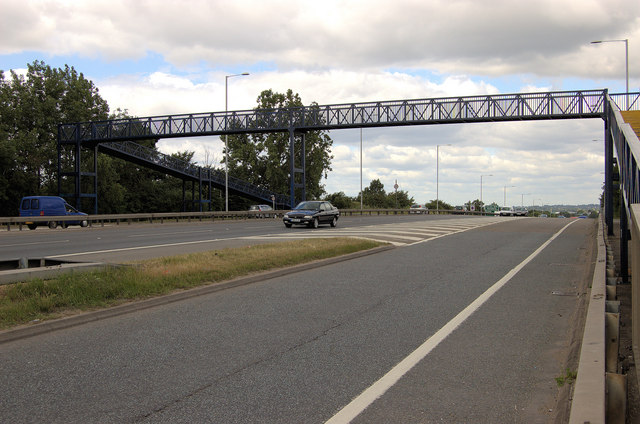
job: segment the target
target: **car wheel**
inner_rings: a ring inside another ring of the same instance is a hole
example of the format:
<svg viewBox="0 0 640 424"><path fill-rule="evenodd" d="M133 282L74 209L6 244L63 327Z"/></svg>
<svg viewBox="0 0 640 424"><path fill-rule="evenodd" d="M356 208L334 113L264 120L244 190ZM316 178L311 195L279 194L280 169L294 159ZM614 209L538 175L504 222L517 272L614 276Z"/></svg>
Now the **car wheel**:
<svg viewBox="0 0 640 424"><path fill-rule="evenodd" d="M35 224L29 224L27 225L30 230L35 230L37 227L37 225Z"/></svg>
<svg viewBox="0 0 640 424"><path fill-rule="evenodd" d="M286 228L291 228L292 226L292 224L288 223L286 223L284 224Z"/></svg>
<svg viewBox="0 0 640 424"><path fill-rule="evenodd" d="M50 229L54 229L57 228L57 223L54 221L50 221L48 224L48 225Z"/></svg>
<svg viewBox="0 0 640 424"><path fill-rule="evenodd" d="M314 218L312 222L311 223L311 227L315 229L317 229L319 226L319 222L318 218Z"/></svg>
<svg viewBox="0 0 640 424"><path fill-rule="evenodd" d="M88 222L87 220L83 220L83 222L82 220L80 226L84 228L88 226Z"/></svg>
<svg viewBox="0 0 640 424"><path fill-rule="evenodd" d="M61 223L61 227L64 229L68 228L69 225L66 221Z"/></svg>
<svg viewBox="0 0 640 424"><path fill-rule="evenodd" d="M337 225L337 217L333 217L333 218L330 225L332 226L330 227L336 227Z"/></svg>

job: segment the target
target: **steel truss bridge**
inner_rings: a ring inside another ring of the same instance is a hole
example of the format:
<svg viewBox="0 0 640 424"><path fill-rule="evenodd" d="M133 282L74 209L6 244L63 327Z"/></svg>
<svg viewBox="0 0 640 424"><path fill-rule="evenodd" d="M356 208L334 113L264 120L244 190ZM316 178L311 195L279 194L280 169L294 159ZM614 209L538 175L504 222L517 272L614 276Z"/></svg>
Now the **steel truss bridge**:
<svg viewBox="0 0 640 424"><path fill-rule="evenodd" d="M82 197L94 198L97 214L97 150L179 177L198 185L201 197L203 184L208 186L211 200L211 187L222 188L226 186L220 172L182 162L151 149L145 149L134 142L142 140L255 133L287 132L290 140L290 192L288 196L274 193L265 187L257 187L237 179L231 179L227 185L230 192L258 200L271 201L273 196L280 207L291 207L296 204L296 189L302 192L299 200L305 199L305 133L310 131L361 128L487 122L598 118L604 119L606 128L610 127L612 109L640 110L640 93L609 94L607 90L572 91L506 94L340 104L320 106L316 105L291 108L269 109L173 115L61 124L58 129L58 187L61 195L75 198L78 206ZM93 148L93 170L81 171L82 151ZM613 152L608 140L605 147L607 158L607 186L611 185ZM63 193L61 181L64 176L74 180L75 193ZM93 178L93 193L83 193L82 178ZM610 190L606 203L613 205ZM300 140L298 152L294 148L296 139ZM70 165L67 159L70 155L73 159ZM199 196L200 209L204 202Z"/></svg>

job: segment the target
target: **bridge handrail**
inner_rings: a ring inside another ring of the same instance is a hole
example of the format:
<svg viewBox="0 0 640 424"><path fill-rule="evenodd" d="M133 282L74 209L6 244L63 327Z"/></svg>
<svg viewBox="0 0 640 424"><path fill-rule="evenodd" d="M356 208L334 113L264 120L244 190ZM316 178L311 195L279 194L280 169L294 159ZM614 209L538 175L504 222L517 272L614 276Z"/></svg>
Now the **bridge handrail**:
<svg viewBox="0 0 640 424"><path fill-rule="evenodd" d="M484 122L505 120L560 119L572 117L601 117L605 112L604 102L608 90L584 90L576 91L541 92L418 99L306 106L274 109L264 109L157 116L59 124L59 141L63 143L74 143L78 141L93 143L150 138L163 138L259 132L286 131L290 129L319 130L368 126L376 127L394 125L422 125L439 123ZM617 102L624 100L635 110L640 108L640 93L624 93L609 96Z"/></svg>
<svg viewBox="0 0 640 424"><path fill-rule="evenodd" d="M632 341L634 356L636 363L640 360L640 167L640 140L630 125L625 122L617 105L610 105L608 112L607 120L609 124L609 129L616 151L617 162L620 175L620 186L623 199L621 206L621 241L626 242L624 236L628 228L632 234L631 262L632 302L631 314L633 323L632 328ZM623 220L626 216L630 224L628 227ZM637 99L632 104L637 111Z"/></svg>

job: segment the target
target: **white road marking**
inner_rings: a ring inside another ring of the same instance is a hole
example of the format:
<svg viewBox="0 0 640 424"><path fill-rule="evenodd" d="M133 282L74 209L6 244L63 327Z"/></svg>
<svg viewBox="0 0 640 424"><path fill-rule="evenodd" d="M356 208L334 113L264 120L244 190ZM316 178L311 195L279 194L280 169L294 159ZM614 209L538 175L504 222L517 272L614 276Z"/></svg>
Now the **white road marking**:
<svg viewBox="0 0 640 424"><path fill-rule="evenodd" d="M138 250L200 244L231 240L278 239L289 239L348 236L385 242L398 246L403 246L416 244L455 233L504 221L504 218L500 220L496 219L477 218L466 220L459 226L454 226L450 224L457 220L449 220L437 222L439 229L433 229L437 232L444 224L451 228L447 233L434 235L426 234L427 238L421 237L416 237L416 228L427 231L431 229L431 225L395 224L374 225L365 227L341 229L329 229L286 234L268 234L260 236L248 236L191 241L112 249L91 251L48 256L50 258L57 258ZM406 240L405 243L399 240Z"/></svg>
<svg viewBox="0 0 640 424"><path fill-rule="evenodd" d="M47 242L34 242L24 243L8 244L4 244L0 245L0 247L14 247L18 246L39 245L50 244L67 243L71 241L67 239L68 240L62 240Z"/></svg>
<svg viewBox="0 0 640 424"><path fill-rule="evenodd" d="M233 237L231 238L225 238L204 240L185 242L170 243L164 244L142 246L123 248L103 250L82 252L50 256L47 256L47 258L56 258L72 256L76 256L96 254L109 253L127 251L138 250L167 247L208 243L216 242L220 241L233 240L245 239L248 237Z"/></svg>
<svg viewBox="0 0 640 424"><path fill-rule="evenodd" d="M525 259L494 284L439 330L377 381L354 399L326 422L326 424L345 424L350 422L394 385L410 370L425 357L464 322L523 268L529 263L566 229L577 220L573 220L563 227Z"/></svg>
<svg viewBox="0 0 640 424"><path fill-rule="evenodd" d="M203 230L191 231L186 231L170 232L164 233L160 232L156 233L143 233L139 234L127 235L127 238L136 238L147 237L162 236L178 234L204 233L214 231L211 229L207 229Z"/></svg>
<svg viewBox="0 0 640 424"><path fill-rule="evenodd" d="M326 229L320 229L310 232L294 232L282 234L252 237L256 239L272 238L283 239L315 238L320 237L339 237L344 236L355 237L389 243L398 246L409 246L464 231L505 221L506 218L486 218L454 219L440 220L436 222L409 222L397 224L386 224L357 227Z"/></svg>

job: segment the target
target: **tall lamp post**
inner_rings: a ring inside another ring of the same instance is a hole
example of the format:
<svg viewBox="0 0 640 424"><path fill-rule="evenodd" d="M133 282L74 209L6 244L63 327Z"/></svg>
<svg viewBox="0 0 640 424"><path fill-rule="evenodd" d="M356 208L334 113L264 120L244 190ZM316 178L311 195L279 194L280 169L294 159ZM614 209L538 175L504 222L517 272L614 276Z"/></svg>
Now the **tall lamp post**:
<svg viewBox="0 0 640 424"><path fill-rule="evenodd" d="M483 196L483 177L488 176L493 176L493 174L485 174L480 176L480 198L481 206L482 210L480 211L484 212L485 208L484 209Z"/></svg>
<svg viewBox="0 0 640 424"><path fill-rule="evenodd" d="M363 151L362 132L362 128L360 128L360 196L361 212L363 209L363 187L362 189L363 181L363 174L362 170L363 164Z"/></svg>
<svg viewBox="0 0 640 424"><path fill-rule="evenodd" d="M508 187L510 188L517 187L515 186L506 186L505 184L504 189L504 201L503 206L506 207L506 192Z"/></svg>
<svg viewBox="0 0 640 424"><path fill-rule="evenodd" d="M602 40L592 41L591 44L598 44L610 42L625 42L625 58L626 78L626 110L629 110L629 99L628 95L629 91L629 76L628 53L628 39L616 39L612 40Z"/></svg>
<svg viewBox="0 0 640 424"><path fill-rule="evenodd" d="M225 212L228 212L228 176L228 146L227 139L228 135L225 133L225 188ZM227 128L228 118L227 114L228 110L228 79L232 77L243 76L249 75L249 73L245 72L246 73L227 75L225 77L225 131Z"/></svg>
<svg viewBox="0 0 640 424"><path fill-rule="evenodd" d="M439 147L444 146L451 146L451 144L446 144L444 145L437 145L437 155L436 153L437 159L437 181L436 188L437 186L436 206L436 213L439 214Z"/></svg>

